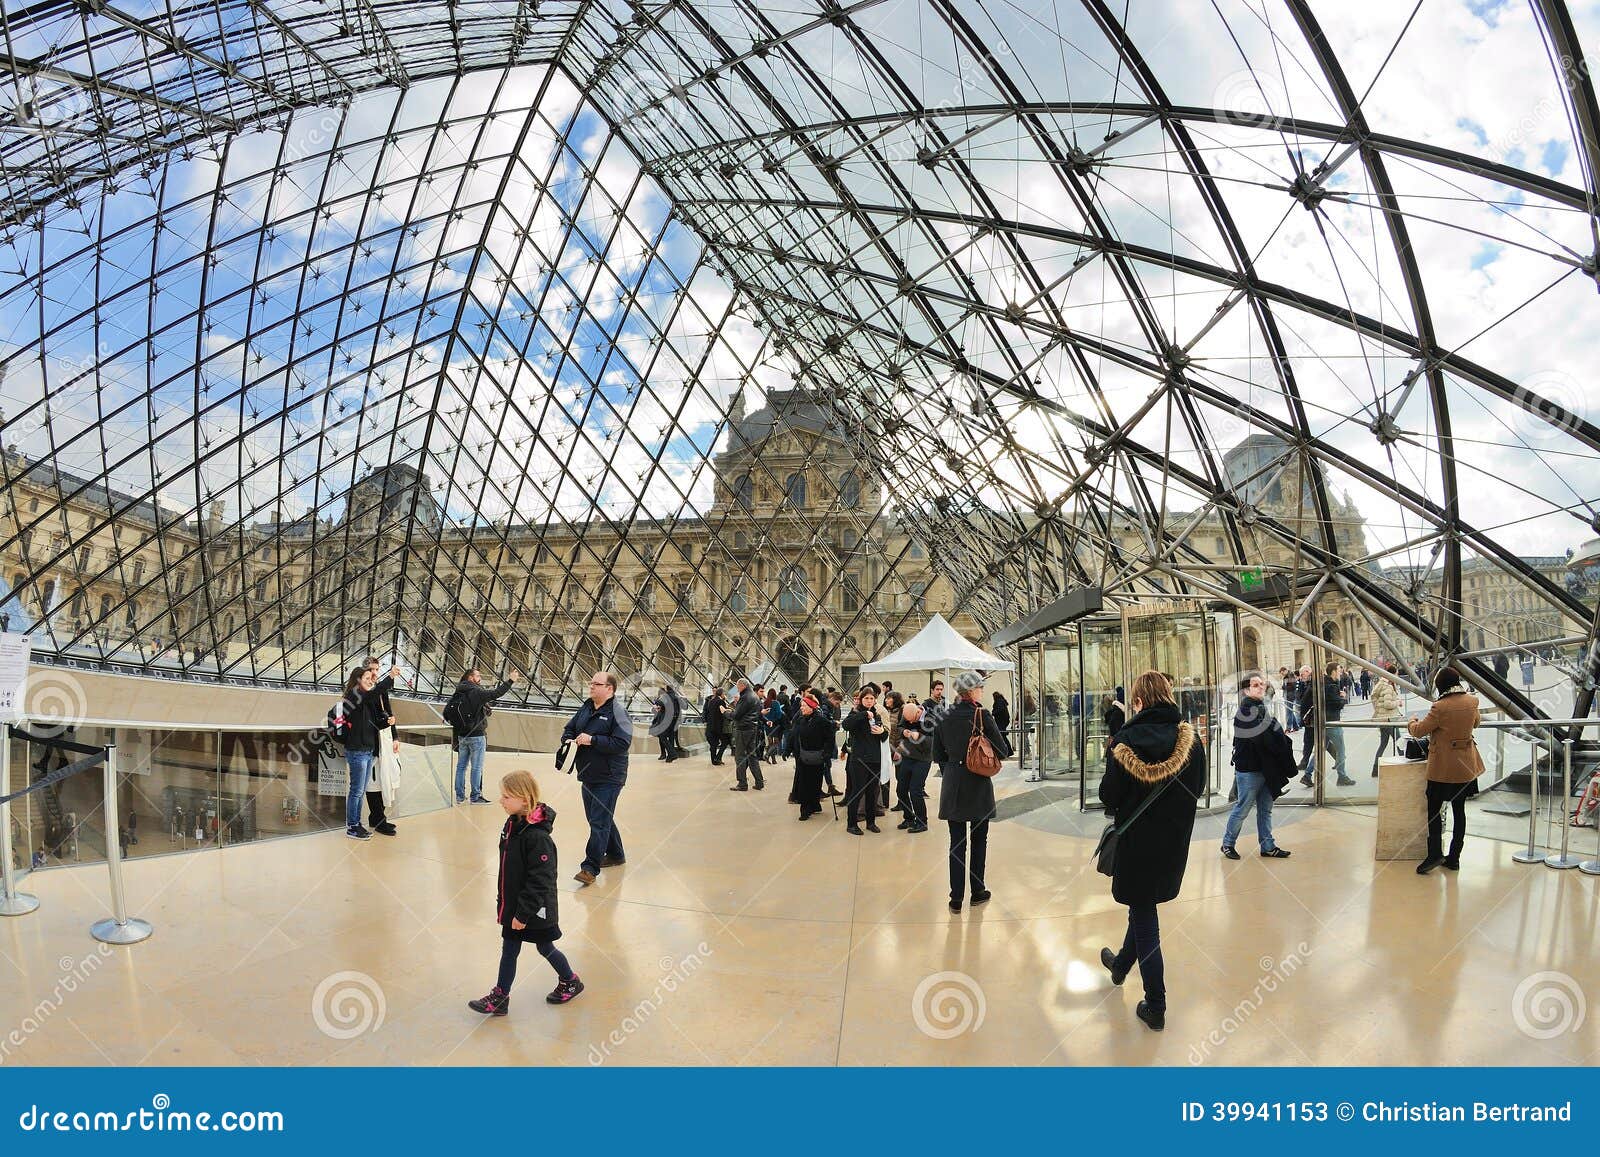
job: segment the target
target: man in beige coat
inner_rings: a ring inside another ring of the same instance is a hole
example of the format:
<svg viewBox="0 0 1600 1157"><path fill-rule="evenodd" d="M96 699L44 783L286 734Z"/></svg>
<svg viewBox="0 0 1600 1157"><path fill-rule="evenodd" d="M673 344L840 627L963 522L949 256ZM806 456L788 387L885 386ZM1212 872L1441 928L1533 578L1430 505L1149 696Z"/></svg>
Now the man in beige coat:
<svg viewBox="0 0 1600 1157"><path fill-rule="evenodd" d="M1413 737L1428 738L1426 815L1428 830L1428 856L1418 865L1417 874L1427 874L1440 865L1456 872L1465 836L1465 800L1477 793L1476 779L1484 770L1473 734L1480 720L1478 699L1461 687L1461 677L1455 669L1445 666L1435 676L1434 683L1438 696L1425 717L1411 719L1407 729ZM1442 810L1447 801L1452 807L1452 833L1449 854L1445 855L1442 848L1443 821Z"/></svg>

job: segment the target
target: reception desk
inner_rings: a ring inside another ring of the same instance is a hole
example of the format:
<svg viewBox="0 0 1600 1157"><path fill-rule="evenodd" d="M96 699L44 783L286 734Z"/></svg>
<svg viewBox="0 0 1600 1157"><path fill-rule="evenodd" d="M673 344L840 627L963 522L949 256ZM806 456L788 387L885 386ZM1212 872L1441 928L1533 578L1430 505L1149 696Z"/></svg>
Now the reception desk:
<svg viewBox="0 0 1600 1157"><path fill-rule="evenodd" d="M1425 857L1427 845L1426 816L1426 762L1386 758L1379 761L1378 809L1375 860L1420 860Z"/></svg>

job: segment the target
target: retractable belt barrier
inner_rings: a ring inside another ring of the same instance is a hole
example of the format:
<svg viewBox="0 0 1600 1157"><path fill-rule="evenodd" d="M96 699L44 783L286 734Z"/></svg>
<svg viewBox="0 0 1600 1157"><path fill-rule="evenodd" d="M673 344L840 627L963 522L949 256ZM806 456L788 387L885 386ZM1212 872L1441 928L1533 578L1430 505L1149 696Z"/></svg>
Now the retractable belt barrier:
<svg viewBox="0 0 1600 1157"><path fill-rule="evenodd" d="M18 892L15 885L9 806L12 801L56 785L96 766L104 767L104 819L106 860L110 882L113 916L93 923L90 930L95 939L112 944L133 944L149 937L154 930L148 922L127 916L121 873L115 743L99 747L74 742L54 736L37 735L10 724L0 724L0 788L9 785L10 739L14 737L55 750L70 752L84 756L39 778L20 791L0 796L0 916L20 916L36 910L39 902L36 897Z"/></svg>

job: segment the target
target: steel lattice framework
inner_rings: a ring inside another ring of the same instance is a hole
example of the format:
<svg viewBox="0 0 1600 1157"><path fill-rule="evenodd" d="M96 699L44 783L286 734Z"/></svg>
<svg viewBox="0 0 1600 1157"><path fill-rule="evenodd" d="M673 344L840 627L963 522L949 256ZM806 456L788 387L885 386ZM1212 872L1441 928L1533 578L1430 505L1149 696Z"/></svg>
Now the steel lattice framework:
<svg viewBox="0 0 1600 1157"><path fill-rule="evenodd" d="M1076 586L1234 600L1225 572L1267 563L1294 594L1263 614L1309 638L1317 599L1347 599L1395 656L1458 655L1505 706L1535 710L1480 659L1508 644L1503 609L1475 602L1463 574L1491 570L1592 657L1572 670L1585 711L1595 675L1593 595L1533 564L1600 531L1599 430L1591 421L1600 117L1582 42L1597 14L1568 4L1314 6L1304 0L1218 0L1211 4L837 3L336 0L48 1L5 8L6 119L0 122L0 355L7 492L48 494L5 510L0 551L26 560L12 597L39 614L59 656L276 683L326 683L373 641L481 655L440 641L478 631L543 673L531 698L555 701L583 665L620 655L642 623L690 642L669 667L745 664L799 599L780 564L827 546L823 578L910 528L984 628ZM805 455L853 460L872 501L838 489L803 510L761 516L753 554L732 543L754 515L719 500L731 460L781 490L743 415L777 390L826 417ZM833 638L892 637L901 620L872 596L900 581L891 556L859 606L814 605ZM619 612L598 578L624 560L662 586L689 564L709 588L670 607L641 597ZM1361 550L1335 529L1351 509L1366 525ZM561 570L559 589L534 593L541 560ZM131 573L138 547L155 541L162 564ZM669 555L669 544L697 535L699 557ZM86 553L114 527L129 543ZM115 591L71 608L69 591Z"/></svg>

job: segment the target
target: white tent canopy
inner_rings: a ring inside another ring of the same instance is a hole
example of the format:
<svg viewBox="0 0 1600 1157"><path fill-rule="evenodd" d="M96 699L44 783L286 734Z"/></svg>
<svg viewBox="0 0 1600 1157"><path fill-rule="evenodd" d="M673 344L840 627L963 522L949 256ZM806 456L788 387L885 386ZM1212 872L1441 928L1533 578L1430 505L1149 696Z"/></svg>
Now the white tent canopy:
<svg viewBox="0 0 1600 1157"><path fill-rule="evenodd" d="M925 627L908 642L884 658L862 665L862 675L872 675L905 672L972 670L983 671L1014 671L1014 664L991 655L961 636L942 616L935 614Z"/></svg>

